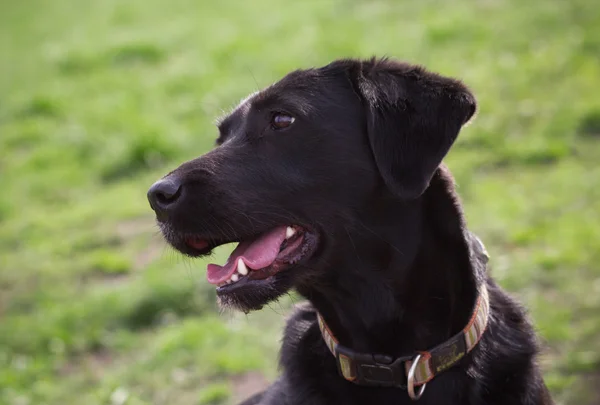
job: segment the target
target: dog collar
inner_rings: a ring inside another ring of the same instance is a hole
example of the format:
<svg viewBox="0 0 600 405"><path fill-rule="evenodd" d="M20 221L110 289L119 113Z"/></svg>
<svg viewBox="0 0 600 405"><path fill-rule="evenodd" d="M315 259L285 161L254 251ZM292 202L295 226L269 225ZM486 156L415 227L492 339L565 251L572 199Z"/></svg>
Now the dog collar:
<svg viewBox="0 0 600 405"><path fill-rule="evenodd" d="M319 327L324 341L336 359L338 370L342 377L358 385L373 386L398 387L407 389L410 398L416 400L420 398L424 391L426 384L438 374L452 367L476 346L486 329L489 315L489 301L487 288L482 284L471 318L465 328L460 332L441 344L428 351L419 352L412 356L394 358L385 355L358 353L349 348L340 345L320 314L317 314ZM420 387L417 393L415 387Z"/></svg>

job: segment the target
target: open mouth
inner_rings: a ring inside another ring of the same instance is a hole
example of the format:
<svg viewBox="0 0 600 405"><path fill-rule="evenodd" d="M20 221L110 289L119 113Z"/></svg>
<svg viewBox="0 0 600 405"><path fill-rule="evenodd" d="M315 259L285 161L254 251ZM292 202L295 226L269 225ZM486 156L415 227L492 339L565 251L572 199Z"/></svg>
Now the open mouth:
<svg viewBox="0 0 600 405"><path fill-rule="evenodd" d="M226 289L251 280L267 280L276 274L297 264L302 260L313 254L316 249L317 241L316 235L302 227L295 225L290 226L280 226L254 237L240 240L238 245L231 254L224 265L212 264L207 265L207 278L210 283L216 286L218 290ZM202 253L208 253L214 248L222 244L213 244L205 239L194 237L186 239L186 244L191 248Z"/></svg>

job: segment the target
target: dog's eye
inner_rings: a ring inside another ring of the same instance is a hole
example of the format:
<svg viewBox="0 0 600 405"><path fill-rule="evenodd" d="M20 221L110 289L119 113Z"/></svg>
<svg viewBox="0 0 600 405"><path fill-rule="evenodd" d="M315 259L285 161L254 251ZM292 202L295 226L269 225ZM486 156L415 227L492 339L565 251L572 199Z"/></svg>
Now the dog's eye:
<svg viewBox="0 0 600 405"><path fill-rule="evenodd" d="M295 120L295 118L290 115L283 113L277 113L273 115L271 122L271 125L274 130L283 129L289 127Z"/></svg>

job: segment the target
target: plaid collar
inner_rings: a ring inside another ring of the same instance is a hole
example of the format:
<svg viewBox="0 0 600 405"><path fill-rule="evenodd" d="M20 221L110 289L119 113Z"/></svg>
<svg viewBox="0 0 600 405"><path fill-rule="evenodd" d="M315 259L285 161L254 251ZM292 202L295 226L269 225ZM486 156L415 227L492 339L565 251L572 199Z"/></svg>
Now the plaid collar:
<svg viewBox="0 0 600 405"><path fill-rule="evenodd" d="M407 388L410 397L414 400L419 399L423 392L426 384L438 374L452 367L476 346L486 329L489 316L489 301L487 287L482 284L471 318L464 329L443 343L428 351L419 352L412 356L393 359L389 356L359 353L340 345L319 312L318 321L323 339L331 352L335 356L339 371L343 378L359 385L396 387ZM416 394L415 387L420 387Z"/></svg>

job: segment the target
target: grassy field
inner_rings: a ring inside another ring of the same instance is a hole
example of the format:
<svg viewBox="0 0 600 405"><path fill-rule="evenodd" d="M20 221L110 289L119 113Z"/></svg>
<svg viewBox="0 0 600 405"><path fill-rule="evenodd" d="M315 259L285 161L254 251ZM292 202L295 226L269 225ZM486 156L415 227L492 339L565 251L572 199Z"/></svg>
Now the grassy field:
<svg viewBox="0 0 600 405"><path fill-rule="evenodd" d="M273 82L293 68L324 64L335 57L388 55L419 63L442 73L459 77L473 88L481 106L477 119L465 130L447 162L457 179L471 229L480 235L490 249L494 275L527 305L547 346L542 359L549 386L560 404L600 404L600 23L600 12L595 0L347 1L314 0L287 2L264 0L243 1L145 0L0 1L0 405L109 404L230 404L274 377L280 327L291 302L286 301L252 315L218 314L213 290L205 282L205 263L184 259L165 247L155 228L145 195L148 186L171 166L209 150L215 138L214 119L248 93Z"/></svg>

